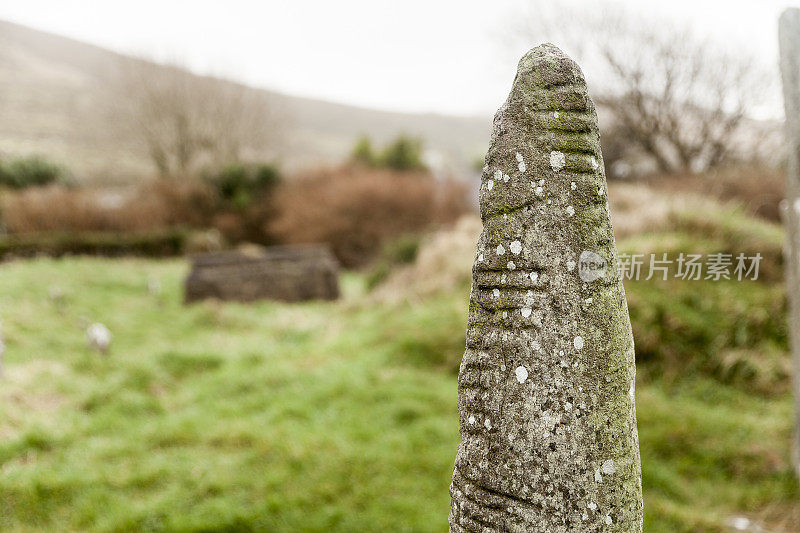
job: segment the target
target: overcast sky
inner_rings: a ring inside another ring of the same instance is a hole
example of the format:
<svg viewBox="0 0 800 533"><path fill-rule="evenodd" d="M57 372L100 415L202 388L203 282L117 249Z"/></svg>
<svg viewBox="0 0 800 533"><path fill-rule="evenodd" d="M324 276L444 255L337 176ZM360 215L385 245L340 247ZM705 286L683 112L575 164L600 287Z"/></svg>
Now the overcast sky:
<svg viewBox="0 0 800 533"><path fill-rule="evenodd" d="M286 93L382 109L457 114L484 114L497 108L511 85L516 59L525 49L511 50L502 37L526 3L522 0L229 0L219 1L197 0L0 0L0 18L124 52L184 62L198 72L219 74ZM677 0L664 1L623 0L627 4L692 22L698 31L719 40L745 46L771 65L777 64L777 17L790 2L774 0Z"/></svg>

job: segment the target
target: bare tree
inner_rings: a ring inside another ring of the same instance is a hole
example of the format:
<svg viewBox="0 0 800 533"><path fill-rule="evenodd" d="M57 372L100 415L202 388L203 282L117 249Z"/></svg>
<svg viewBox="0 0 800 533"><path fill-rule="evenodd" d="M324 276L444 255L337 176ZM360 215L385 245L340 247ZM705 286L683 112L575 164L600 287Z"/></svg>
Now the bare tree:
<svg viewBox="0 0 800 533"><path fill-rule="evenodd" d="M579 6L574 4L534 2L530 15L518 23L517 37L530 41L550 40L562 44L584 64L590 66L587 75L598 89L595 100L612 115L616 130L632 145L651 158L660 171L701 171L756 152L756 145L761 138L747 132L748 113L762 106L774 83L774 74L763 69L743 51L724 48L718 43L699 36L687 25L643 15L611 2Z"/></svg>
<svg viewBox="0 0 800 533"><path fill-rule="evenodd" d="M214 165L238 161L249 153L262 156L275 141L275 114L265 93L224 79L196 75L177 65L162 65L137 59L124 61L120 78L121 88L118 94L121 101L118 107L126 126L130 127L146 147L150 158L162 177L182 177L192 174L201 165Z"/></svg>

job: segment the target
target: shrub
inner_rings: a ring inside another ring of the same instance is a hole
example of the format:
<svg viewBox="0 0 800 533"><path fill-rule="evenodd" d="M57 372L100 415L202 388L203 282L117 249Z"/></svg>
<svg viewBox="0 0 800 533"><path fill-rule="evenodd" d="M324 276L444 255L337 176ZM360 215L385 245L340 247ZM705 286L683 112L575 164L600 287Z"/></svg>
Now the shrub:
<svg viewBox="0 0 800 533"><path fill-rule="evenodd" d="M235 163L224 167L215 172L207 173L206 178L216 190L220 198L230 205L238 209L243 209L252 203L256 197L273 188L280 180L280 175L275 166L267 164L253 165L247 165L240 163Z"/></svg>
<svg viewBox="0 0 800 533"><path fill-rule="evenodd" d="M39 156L30 156L14 159L0 164L0 186L3 186L15 189L22 189L28 187L45 185L53 183L64 178L66 174L63 168Z"/></svg>
<svg viewBox="0 0 800 533"><path fill-rule="evenodd" d="M351 156L352 161L358 164L362 164L368 166L374 166L376 163L376 157L373 150L371 141L368 136L364 135L357 141L353 149Z"/></svg>
<svg viewBox="0 0 800 533"><path fill-rule="evenodd" d="M269 225L276 238L286 243L327 243L344 267L364 266L373 257L387 240L424 229L434 224L453 221L469 207L463 184L451 182L436 182L428 174L419 172L405 172L346 167L334 170L325 170L306 175L285 184L276 191L275 205L280 207L276 217Z"/></svg>
<svg viewBox="0 0 800 533"><path fill-rule="evenodd" d="M386 147L381 155L380 161L383 166L397 170L420 170L425 168L422 158L422 140L405 136L400 136Z"/></svg>
<svg viewBox="0 0 800 533"><path fill-rule="evenodd" d="M375 153L370 139L366 136L360 137L353 149L351 156L351 162L370 167L387 168L397 170L424 170L425 166L422 159L422 143L421 139L401 135L383 149L379 155Z"/></svg>

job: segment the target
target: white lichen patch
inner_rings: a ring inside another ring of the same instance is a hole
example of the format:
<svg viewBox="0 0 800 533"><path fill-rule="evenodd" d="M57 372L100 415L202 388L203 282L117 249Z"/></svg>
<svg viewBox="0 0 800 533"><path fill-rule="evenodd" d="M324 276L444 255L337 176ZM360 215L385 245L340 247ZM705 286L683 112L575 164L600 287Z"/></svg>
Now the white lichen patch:
<svg viewBox="0 0 800 533"><path fill-rule="evenodd" d="M517 381L521 384L522 384L526 381L528 377L528 373L527 369L523 366L520 366L515 369L515 374Z"/></svg>
<svg viewBox="0 0 800 533"><path fill-rule="evenodd" d="M477 262L483 262L484 260L484 254L482 253L480 253L477 260L479 261Z"/></svg>
<svg viewBox="0 0 800 533"><path fill-rule="evenodd" d="M516 240L510 244L510 249L513 254L518 255L521 253L522 249L522 244L520 241Z"/></svg>
<svg viewBox="0 0 800 533"><path fill-rule="evenodd" d="M599 469L598 468L595 472L594 476L595 482L600 483L602 483L602 477L601 473Z"/></svg>
<svg viewBox="0 0 800 533"><path fill-rule="evenodd" d="M595 511L597 510L597 506L595 502L592 501L591 500L587 506L590 510Z"/></svg>
<svg viewBox="0 0 800 533"><path fill-rule="evenodd" d="M606 515L605 520L606 525L612 525L613 523L613 521L610 515Z"/></svg>
<svg viewBox="0 0 800 533"><path fill-rule="evenodd" d="M538 280L539 276L538 272L534 272L536 271L530 273L530 278L532 282L536 282Z"/></svg>
<svg viewBox="0 0 800 533"><path fill-rule="evenodd" d="M516 152L516 159L518 163L518 168L521 173L524 173L526 170L526 164L525 164L523 156L518 152Z"/></svg>
<svg viewBox="0 0 800 533"><path fill-rule="evenodd" d="M510 270L515 270L516 268L516 266L514 262L513 261L509 261L507 264L507 268Z"/></svg>
<svg viewBox="0 0 800 533"><path fill-rule="evenodd" d="M590 164L591 164L593 170L595 170L597 169L599 165L595 157L593 155L590 160Z"/></svg>
<svg viewBox="0 0 800 533"><path fill-rule="evenodd" d="M487 429L491 429L492 428L492 424L490 419L488 418L486 418L484 424L484 425Z"/></svg>
<svg viewBox="0 0 800 533"><path fill-rule="evenodd" d="M570 186L572 191L577 189L577 186L575 182L573 181Z"/></svg>
<svg viewBox="0 0 800 533"><path fill-rule="evenodd" d="M572 260L568 260L566 264L567 266L568 271L570 271L570 272L574 270L576 266L576 262Z"/></svg>
<svg viewBox="0 0 800 533"><path fill-rule="evenodd" d="M492 180L488 180L487 185L487 190L491 191L494 185L494 181Z"/></svg>
<svg viewBox="0 0 800 533"><path fill-rule="evenodd" d="M579 350L583 348L584 344L584 339L580 336L576 336L573 341L573 346L574 344L575 349Z"/></svg>
<svg viewBox="0 0 800 533"><path fill-rule="evenodd" d="M532 309L529 307L524 307L520 309L520 310L522 317L526 318L530 317L532 313Z"/></svg>
<svg viewBox="0 0 800 533"><path fill-rule="evenodd" d="M508 312L503 310L502 315L504 319L508 318Z"/></svg>
<svg viewBox="0 0 800 533"><path fill-rule="evenodd" d="M560 151L551 151L549 159L549 162L552 169L557 172L564 168L566 164L566 158L564 153Z"/></svg>
<svg viewBox="0 0 800 533"><path fill-rule="evenodd" d="M609 459L604 462L601 467L602 472L607 475L612 475L616 473L616 468L613 459Z"/></svg>
<svg viewBox="0 0 800 533"><path fill-rule="evenodd" d="M510 176L507 174L503 174L503 180L506 184L510 179Z"/></svg>
<svg viewBox="0 0 800 533"><path fill-rule="evenodd" d="M559 118L560 115L558 111L554 111L553 115L554 117L555 118Z"/></svg>
<svg viewBox="0 0 800 533"><path fill-rule="evenodd" d="M603 197L605 192L603 186L602 185L598 187L598 195Z"/></svg>
<svg viewBox="0 0 800 533"><path fill-rule="evenodd" d="M543 189L541 186L537 186L534 191L536 195L537 196L541 197L543 194Z"/></svg>
<svg viewBox="0 0 800 533"><path fill-rule="evenodd" d="M495 288L494 290L493 288L493 295L496 299L497 298L500 296L500 292L499 289Z"/></svg>
<svg viewBox="0 0 800 533"><path fill-rule="evenodd" d="M472 415L470 415L468 419L468 423L472 425L473 424L475 423L475 417Z"/></svg>
<svg viewBox="0 0 800 533"><path fill-rule="evenodd" d="M573 208L574 207L570 205L566 207L566 211L567 215L571 217L572 216L575 214L575 209Z"/></svg>
<svg viewBox="0 0 800 533"><path fill-rule="evenodd" d="M503 176L503 172L502 171L498 169L499 170L495 170L493 174L494 179L498 181L502 180Z"/></svg>
<svg viewBox="0 0 800 533"><path fill-rule="evenodd" d="M564 406L565 411L571 411L573 407L572 403L568 402L566 402Z"/></svg>
<svg viewBox="0 0 800 533"><path fill-rule="evenodd" d="M503 245L501 244L497 246L496 250L496 254L499 255L504 255L505 253L505 249Z"/></svg>

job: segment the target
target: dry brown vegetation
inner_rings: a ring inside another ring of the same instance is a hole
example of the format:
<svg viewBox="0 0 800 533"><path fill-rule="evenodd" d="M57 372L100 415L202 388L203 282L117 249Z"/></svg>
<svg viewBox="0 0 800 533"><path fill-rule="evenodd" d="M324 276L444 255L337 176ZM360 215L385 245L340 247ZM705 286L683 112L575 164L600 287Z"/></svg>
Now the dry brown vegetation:
<svg viewBox="0 0 800 533"><path fill-rule="evenodd" d="M329 244L341 263L349 268L366 264L387 240L455 220L470 208L464 184L434 178L426 172L403 172L354 166L319 170L288 179L283 185L260 194L244 205L238 205L221 197L217 188L197 180L154 180L134 189L69 188L62 186L37 187L5 193L0 198L0 216L7 231L12 234L105 232L138 233L171 228L215 228L229 244L246 241L265 244L322 242Z"/></svg>
<svg viewBox="0 0 800 533"><path fill-rule="evenodd" d="M145 231L176 226L202 226L207 222L214 205L214 197L208 187L196 182L152 181L135 190L112 190L96 188L69 188L57 185L39 188L30 188L17 192L5 192L0 199L0 211L5 228L11 233L108 231L119 232Z"/></svg>
<svg viewBox="0 0 800 533"><path fill-rule="evenodd" d="M689 174L672 174L654 177L651 182L657 189L669 194L688 192L712 197L720 200L738 202L749 213L764 219L780 222L779 204L785 195L785 185L786 175L785 170L765 165L739 165L717 169L701 175Z"/></svg>
<svg viewBox="0 0 800 533"><path fill-rule="evenodd" d="M282 207L271 226L273 234L283 243L327 242L343 265L350 267L363 265L372 258L386 239L407 233L420 231L433 225L454 221L469 208L464 184L448 181L437 181L425 172L403 172L362 168L357 166L311 172L285 185L276 191L276 204Z"/></svg>

